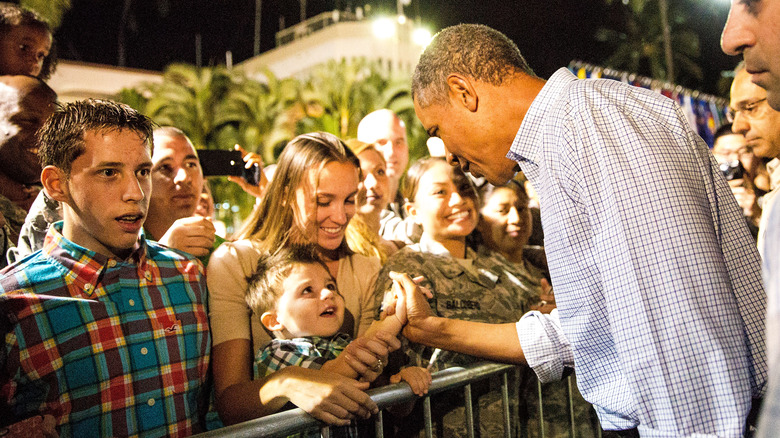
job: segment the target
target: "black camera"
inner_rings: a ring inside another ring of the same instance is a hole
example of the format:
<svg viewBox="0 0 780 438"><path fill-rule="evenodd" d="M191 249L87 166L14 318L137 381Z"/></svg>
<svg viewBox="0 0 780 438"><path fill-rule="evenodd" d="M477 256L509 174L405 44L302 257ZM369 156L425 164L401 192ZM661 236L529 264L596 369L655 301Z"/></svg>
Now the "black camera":
<svg viewBox="0 0 780 438"><path fill-rule="evenodd" d="M252 185L257 185L260 181L262 169L256 164L247 169L239 151L229 150L199 150L198 155L204 176L240 176L248 183Z"/></svg>
<svg viewBox="0 0 780 438"><path fill-rule="evenodd" d="M745 169L742 164L739 160L735 160L730 162L722 163L718 166L726 181L744 178L745 173Z"/></svg>

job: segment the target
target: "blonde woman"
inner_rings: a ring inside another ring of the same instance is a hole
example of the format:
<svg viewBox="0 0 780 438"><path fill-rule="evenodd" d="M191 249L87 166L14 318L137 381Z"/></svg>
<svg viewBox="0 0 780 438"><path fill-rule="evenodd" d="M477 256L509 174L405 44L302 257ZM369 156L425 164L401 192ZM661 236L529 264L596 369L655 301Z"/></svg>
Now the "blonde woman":
<svg viewBox="0 0 780 438"><path fill-rule="evenodd" d="M223 422L228 425L274 412L288 400L320 419L337 425L356 415L365 416L376 408L372 401L364 399L363 385L353 381L347 383L333 375L311 374L313 370L304 370L293 366L278 382L252 381L253 353L263 347L271 338L246 303L247 278L251 276L261 254L271 253L290 243L315 243L319 255L337 282L346 302L346 315L342 331L353 336L359 336L371 323L376 305L373 295L373 287L380 264L378 259L355 254L348 248L344 237L347 226L354 214L361 168L356 157L337 137L326 133L312 133L296 137L286 146L279 159L276 172L262 201L239 232L237 241L223 244L210 259L208 273L210 320L213 343L212 354L217 409ZM372 351L381 358L383 346L371 345ZM307 375L298 380L298 373ZM316 377L318 384L311 383Z"/></svg>
<svg viewBox="0 0 780 438"><path fill-rule="evenodd" d="M361 179L357 199L357 208L355 216L347 228L347 238L350 248L361 254L379 257L382 263L406 244L404 242L387 240L380 235L380 219L389 202L391 196L386 162L382 153L372 145L352 138L345 143L359 159L361 171Z"/></svg>

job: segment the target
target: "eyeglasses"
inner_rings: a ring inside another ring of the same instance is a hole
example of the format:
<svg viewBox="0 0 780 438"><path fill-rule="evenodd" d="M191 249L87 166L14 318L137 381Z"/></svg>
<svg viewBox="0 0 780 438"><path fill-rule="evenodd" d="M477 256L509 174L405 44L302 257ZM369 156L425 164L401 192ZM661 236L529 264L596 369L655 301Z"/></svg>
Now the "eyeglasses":
<svg viewBox="0 0 780 438"><path fill-rule="evenodd" d="M728 121L732 123L736 119L737 114L742 113L743 116L749 119L752 119L759 115L759 112L762 107L762 103L766 102L768 98L764 98L755 101L741 104L736 109L731 107L728 110L726 116Z"/></svg>

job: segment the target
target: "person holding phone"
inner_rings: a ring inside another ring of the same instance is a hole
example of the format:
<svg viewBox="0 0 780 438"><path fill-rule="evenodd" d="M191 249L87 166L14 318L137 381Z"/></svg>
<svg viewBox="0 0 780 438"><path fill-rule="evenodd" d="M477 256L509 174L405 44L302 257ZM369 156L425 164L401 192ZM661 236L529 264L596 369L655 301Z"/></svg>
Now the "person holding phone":
<svg viewBox="0 0 780 438"><path fill-rule="evenodd" d="M203 190L204 178L196 150L184 132L175 127L161 127L154 130L154 140L152 178L153 190L150 198L149 215L144 230L150 238L174 248L179 249L202 258L205 265L210 254L223 240L216 244L215 229L210 219L194 214Z"/></svg>

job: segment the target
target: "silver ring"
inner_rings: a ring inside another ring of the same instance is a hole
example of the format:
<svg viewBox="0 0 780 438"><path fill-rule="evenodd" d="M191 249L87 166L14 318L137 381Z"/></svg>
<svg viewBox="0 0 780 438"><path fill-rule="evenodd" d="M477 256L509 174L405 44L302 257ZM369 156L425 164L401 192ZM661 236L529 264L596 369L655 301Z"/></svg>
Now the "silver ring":
<svg viewBox="0 0 780 438"><path fill-rule="evenodd" d="M384 365L383 361L381 359L377 359L377 361L372 368L372 372L373 371L378 373L383 369Z"/></svg>

